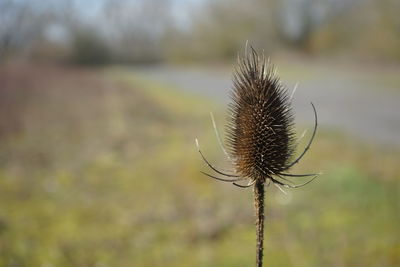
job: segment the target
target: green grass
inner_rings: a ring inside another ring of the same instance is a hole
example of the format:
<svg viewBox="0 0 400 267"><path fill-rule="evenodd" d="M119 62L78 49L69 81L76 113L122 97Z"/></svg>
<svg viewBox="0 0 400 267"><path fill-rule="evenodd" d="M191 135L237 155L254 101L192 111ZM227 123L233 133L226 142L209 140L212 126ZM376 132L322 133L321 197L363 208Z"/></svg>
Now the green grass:
<svg viewBox="0 0 400 267"><path fill-rule="evenodd" d="M206 170L194 147L194 138L198 137L207 156L218 165L229 167L218 148L209 119L209 111L214 111L222 129L224 108L209 100L198 96L184 95L175 90L142 78L124 69L115 68L95 72L90 79L80 72L72 74L72 82L61 80L66 74L60 72L58 80L66 88L71 88L69 98L59 97L45 78L38 85L44 93L28 100L30 117L21 116L23 130L1 135L0 168L0 266L253 266L255 259L255 233L251 190L245 190L212 180L200 174L198 170ZM283 194L273 186L268 188L266 203L266 266L398 266L400 262L400 182L399 152L362 144L337 133L322 129L318 134L310 152L293 172L324 171L324 175L306 187Z"/></svg>

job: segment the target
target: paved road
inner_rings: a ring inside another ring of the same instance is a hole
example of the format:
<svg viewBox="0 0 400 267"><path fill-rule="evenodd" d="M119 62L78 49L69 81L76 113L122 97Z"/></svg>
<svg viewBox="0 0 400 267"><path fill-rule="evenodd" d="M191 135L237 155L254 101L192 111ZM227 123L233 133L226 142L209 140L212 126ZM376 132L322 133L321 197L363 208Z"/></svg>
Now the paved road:
<svg viewBox="0 0 400 267"><path fill-rule="evenodd" d="M317 108L321 127L335 128L357 137L373 143L400 147L400 83L400 79L396 79L390 83L382 83L382 76L374 78L375 72L367 72L351 69L321 69L317 68L310 69L306 75L302 69L302 75L283 74L284 83L290 88L298 81L299 85L294 97L294 107L297 123L313 125L313 116L310 101L314 103ZM151 79L169 84L185 90L207 95L218 99L225 104L229 101L228 92L231 86L231 74L226 70L165 67L150 67L148 68L136 68L135 71ZM349 72L356 72L358 75L349 75ZM314 70L316 74L312 75ZM400 69L398 75L400 76Z"/></svg>

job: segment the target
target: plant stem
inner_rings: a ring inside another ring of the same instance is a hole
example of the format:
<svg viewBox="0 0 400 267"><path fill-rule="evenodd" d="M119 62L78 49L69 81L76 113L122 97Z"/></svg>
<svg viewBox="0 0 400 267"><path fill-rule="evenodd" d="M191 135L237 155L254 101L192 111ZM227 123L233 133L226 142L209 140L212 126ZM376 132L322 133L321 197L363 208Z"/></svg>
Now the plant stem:
<svg viewBox="0 0 400 267"><path fill-rule="evenodd" d="M256 219L256 233L257 237L256 252L256 266L258 267L262 267L263 263L263 252L264 230L264 195L265 191L264 187L264 183L265 182L260 179L255 183L254 188L254 200Z"/></svg>

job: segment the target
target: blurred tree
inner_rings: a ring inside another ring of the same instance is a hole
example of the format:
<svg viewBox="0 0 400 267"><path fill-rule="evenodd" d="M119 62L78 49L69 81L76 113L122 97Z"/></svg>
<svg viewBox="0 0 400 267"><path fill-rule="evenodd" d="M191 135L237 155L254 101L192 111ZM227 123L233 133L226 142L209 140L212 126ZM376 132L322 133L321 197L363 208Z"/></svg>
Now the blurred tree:
<svg viewBox="0 0 400 267"><path fill-rule="evenodd" d="M104 34L108 37L110 46L112 49L117 61L122 62L153 62L162 60L164 56L165 46L162 42L166 29L170 23L171 17L170 9L171 3L167 0L144 0L129 2L121 0L107 0L103 7L103 18L106 22L104 26Z"/></svg>
<svg viewBox="0 0 400 267"><path fill-rule="evenodd" d="M6 56L20 52L26 48L28 42L29 44L34 39L37 32L37 28L35 24L32 11L27 2L14 1L10 0L1 0L0 3L0 63ZM28 21L33 22L28 27Z"/></svg>
<svg viewBox="0 0 400 267"><path fill-rule="evenodd" d="M72 58L73 62L86 65L100 65L112 62L111 61L111 51L107 46L105 42L96 30L89 27L82 27L75 31L72 35L73 36L72 43Z"/></svg>
<svg viewBox="0 0 400 267"><path fill-rule="evenodd" d="M245 1L235 0L209 0L184 2L175 0L137 0L133 1L115 0L103 0L92 2L86 2L74 0L31 0L27 1L13 0L0 0L0 60L17 56L35 56L35 59L64 59L68 57L78 63L91 62L149 63L167 60L231 60L248 39L253 46L264 49L269 54L276 50L287 49L315 54L333 54L337 52L386 59L400 59L400 25L398 13L400 9L398 0L252 0ZM53 39L57 27L59 40ZM95 54L100 57L95 60Z"/></svg>
<svg viewBox="0 0 400 267"><path fill-rule="evenodd" d="M46 1L32 0L28 1L6 0L0 0L0 64L4 58L14 57L29 56L36 53L36 52L46 41L46 31L52 23L63 21L65 12L65 7L69 5L69 0L63 0L57 1L57 5L51 5L51 1Z"/></svg>
<svg viewBox="0 0 400 267"><path fill-rule="evenodd" d="M245 44L246 40L250 40L252 44L257 47L261 47L268 50L272 50L276 44L274 18L275 0L269 0L264 3L258 0L241 1L237 0L222 0L218 1L208 1L201 7L197 6L190 11L191 15L191 25L189 29L178 30L178 38L168 38L172 45L170 45L169 54L174 58L190 58L210 60L230 60L235 57L238 50Z"/></svg>

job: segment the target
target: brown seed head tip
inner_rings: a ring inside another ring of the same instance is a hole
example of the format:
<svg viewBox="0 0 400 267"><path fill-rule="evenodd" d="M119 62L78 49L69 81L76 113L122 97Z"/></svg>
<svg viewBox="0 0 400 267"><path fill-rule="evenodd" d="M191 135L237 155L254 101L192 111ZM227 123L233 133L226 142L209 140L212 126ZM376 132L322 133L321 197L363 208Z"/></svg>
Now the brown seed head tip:
<svg viewBox="0 0 400 267"><path fill-rule="evenodd" d="M256 180L269 178L274 175L278 175L287 169L295 150L294 139L294 119L287 90L281 83L275 72L274 68L270 62L265 60L264 54L260 57L253 48L243 56L239 58L234 72L233 83L233 89L231 93L232 102L229 107L229 121L227 127L227 147L233 159L237 172L242 176Z"/></svg>

